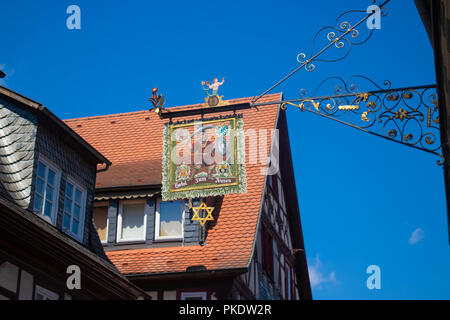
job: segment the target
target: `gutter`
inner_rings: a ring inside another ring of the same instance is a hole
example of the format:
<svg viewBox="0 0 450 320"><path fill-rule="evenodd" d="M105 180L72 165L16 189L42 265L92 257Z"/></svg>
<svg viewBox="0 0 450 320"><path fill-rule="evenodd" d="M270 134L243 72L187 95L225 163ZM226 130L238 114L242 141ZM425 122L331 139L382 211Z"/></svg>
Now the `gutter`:
<svg viewBox="0 0 450 320"><path fill-rule="evenodd" d="M59 118L55 115L48 109L42 105L40 105L37 109L45 115L63 130L67 133L75 140L84 147L99 160L99 163L105 163L106 167L96 172L106 171L110 167L112 163L98 151L94 148L86 141L72 129Z"/></svg>
<svg viewBox="0 0 450 320"><path fill-rule="evenodd" d="M218 275L226 275L231 274L229 275L242 274L248 272L248 268L247 267L243 268L221 269L206 270L202 271L183 271L173 272L151 273L129 274L124 274L128 279L133 280L137 280L137 278L144 279L161 279L167 280L171 278L176 278L182 276L185 280L187 277L198 278L198 276Z"/></svg>
<svg viewBox="0 0 450 320"><path fill-rule="evenodd" d="M130 185L124 186L107 187L101 188L96 188L95 191L96 194L100 194L108 192L113 192L130 191L147 190L151 190L160 191L162 186L161 184L157 184L155 185L138 185L128 186Z"/></svg>
<svg viewBox="0 0 450 320"><path fill-rule="evenodd" d="M98 173L106 171L110 168L111 164L110 161L108 164L107 162L105 168L99 169L96 170L96 173Z"/></svg>

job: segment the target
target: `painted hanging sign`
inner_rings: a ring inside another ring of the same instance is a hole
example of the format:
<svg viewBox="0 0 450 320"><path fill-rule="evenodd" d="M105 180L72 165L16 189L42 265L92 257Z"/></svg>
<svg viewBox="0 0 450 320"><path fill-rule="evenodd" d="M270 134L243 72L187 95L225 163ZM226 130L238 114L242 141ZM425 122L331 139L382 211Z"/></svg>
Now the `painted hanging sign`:
<svg viewBox="0 0 450 320"><path fill-rule="evenodd" d="M205 119L198 121L169 124L165 124L164 135L162 191L163 200L170 200L201 197L234 193L246 193L245 154L243 136L243 119L237 116L223 118Z"/></svg>

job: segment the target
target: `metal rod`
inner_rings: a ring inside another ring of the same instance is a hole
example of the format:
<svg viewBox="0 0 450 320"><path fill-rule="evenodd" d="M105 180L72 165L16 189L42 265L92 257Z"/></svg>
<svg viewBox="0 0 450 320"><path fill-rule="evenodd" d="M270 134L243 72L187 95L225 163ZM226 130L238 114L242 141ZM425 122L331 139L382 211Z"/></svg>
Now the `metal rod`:
<svg viewBox="0 0 450 320"><path fill-rule="evenodd" d="M411 86L412 87L397 88L382 90L378 90L359 92L350 93L337 95L332 95L312 97L299 98L299 99L284 100L280 101L280 100L268 102L258 103L251 103L252 107L268 105L279 104L290 102L294 103L297 102L302 102L306 100L323 100L333 98L339 98L355 96L366 93L373 94L386 93L398 91L403 91L419 89L425 89L436 88L436 84L431 84L433 85Z"/></svg>
<svg viewBox="0 0 450 320"><path fill-rule="evenodd" d="M252 103L254 103L269 92L271 91L289 78L299 70L305 66L306 65L313 61L325 51L333 45L339 41L349 33L356 27L366 20L371 16L377 12L372 12L362 19L357 23L346 31L340 36L333 41L330 41L330 43L319 51L319 52L315 54L309 59L303 62L300 66L295 69L290 73L275 84L265 91L255 99L252 100ZM389 2L392 0L387 0L380 6L380 10Z"/></svg>

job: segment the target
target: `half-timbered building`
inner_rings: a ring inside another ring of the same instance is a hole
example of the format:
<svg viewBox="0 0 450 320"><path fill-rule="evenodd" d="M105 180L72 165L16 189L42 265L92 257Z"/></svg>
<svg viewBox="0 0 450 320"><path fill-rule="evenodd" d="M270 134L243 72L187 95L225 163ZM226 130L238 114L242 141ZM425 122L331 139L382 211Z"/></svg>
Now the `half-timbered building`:
<svg viewBox="0 0 450 320"><path fill-rule="evenodd" d="M67 120L67 124L113 163L109 170L97 174L94 211L93 219L107 255L120 271L134 284L140 287L155 299L167 300L174 299L312 299L311 293L288 135L286 113L281 106L282 94L266 95L262 100L275 102L260 108L250 107L250 97L227 101L224 106L210 107L204 104L167 108L162 120L154 111L143 111ZM233 114L242 117L246 136L246 193L240 193L170 201L161 201L163 138L164 124L174 121L178 122L223 117ZM213 221L208 221L203 228L193 217L192 207L198 206L202 202L213 208Z"/></svg>

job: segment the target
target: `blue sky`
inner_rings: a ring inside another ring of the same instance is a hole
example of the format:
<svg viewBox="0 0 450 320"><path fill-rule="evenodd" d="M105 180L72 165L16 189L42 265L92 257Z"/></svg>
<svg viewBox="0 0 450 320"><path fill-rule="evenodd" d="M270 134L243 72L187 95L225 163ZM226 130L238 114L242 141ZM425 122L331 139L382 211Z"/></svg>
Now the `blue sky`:
<svg viewBox="0 0 450 320"><path fill-rule="evenodd" d="M220 89L227 99L260 94L272 84L298 65L296 58L298 53L310 50L312 37L323 26L333 23L337 15L348 9L365 8L370 1L196 1L85 1L45 1L5 0L0 2L0 34L1 38L0 65L9 76L2 82L8 87L42 103L63 119L148 109L151 87L158 86L167 99L168 107L202 102L204 93L200 86L200 81L226 77L226 84ZM450 299L450 256L442 168L437 165L435 156L374 137L308 113L288 110L288 120L307 256L314 279L313 294L315 299ZM353 48L349 57L338 63L316 63L316 71L308 73L303 70L276 90L284 93L285 98L296 98L299 88L313 89L324 78L335 75L346 77L361 73L379 82L388 79L397 87L435 83L432 49L413 1L393 0L389 6L389 14L382 22L381 28L366 45ZM66 8L72 4L80 5L82 15L82 30L66 29ZM381 290L368 290L366 286L366 268L373 264L381 267ZM413 234L418 242L409 241Z"/></svg>

